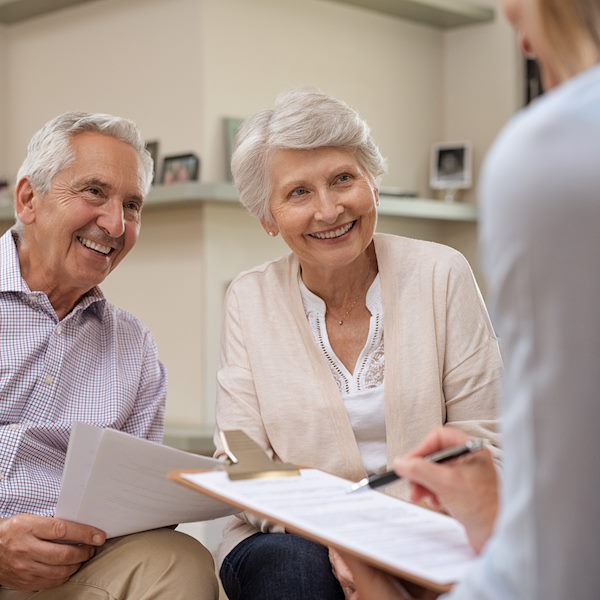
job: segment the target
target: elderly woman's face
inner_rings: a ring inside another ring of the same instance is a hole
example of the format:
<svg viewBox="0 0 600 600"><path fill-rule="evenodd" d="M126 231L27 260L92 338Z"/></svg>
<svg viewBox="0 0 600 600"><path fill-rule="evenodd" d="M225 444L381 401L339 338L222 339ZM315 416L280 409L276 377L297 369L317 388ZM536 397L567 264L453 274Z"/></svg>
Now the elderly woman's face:
<svg viewBox="0 0 600 600"><path fill-rule="evenodd" d="M277 150L271 155L269 166L272 189L270 208L277 228L290 249L298 256L303 268L336 268L350 265L370 245L376 223L376 206L378 202L378 192L372 179L351 152L336 148L320 148L312 150ZM266 229L274 229L273 225L263 224Z"/></svg>

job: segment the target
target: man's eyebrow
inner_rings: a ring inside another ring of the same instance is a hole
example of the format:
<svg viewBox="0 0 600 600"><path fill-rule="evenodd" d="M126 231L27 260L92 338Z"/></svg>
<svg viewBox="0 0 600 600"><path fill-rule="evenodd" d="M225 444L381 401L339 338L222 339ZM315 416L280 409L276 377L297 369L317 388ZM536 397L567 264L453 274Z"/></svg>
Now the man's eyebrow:
<svg viewBox="0 0 600 600"><path fill-rule="evenodd" d="M94 186L102 188L106 190L111 190L112 186L107 182L102 180L92 176L92 178L81 180L78 185L82 187L87 186Z"/></svg>
<svg viewBox="0 0 600 600"><path fill-rule="evenodd" d="M82 180L79 184L79 187L84 187L91 186L98 187L108 192L112 191L114 189L111 184L96 177L91 178ZM144 199L143 195L133 193L127 195L127 199L135 201L141 204L143 203Z"/></svg>

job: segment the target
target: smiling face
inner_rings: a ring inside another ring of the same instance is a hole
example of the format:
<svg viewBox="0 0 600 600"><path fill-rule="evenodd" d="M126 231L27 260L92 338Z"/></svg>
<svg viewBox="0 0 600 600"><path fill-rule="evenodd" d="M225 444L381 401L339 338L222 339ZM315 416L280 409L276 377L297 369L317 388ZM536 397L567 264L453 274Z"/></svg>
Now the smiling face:
<svg viewBox="0 0 600 600"><path fill-rule="evenodd" d="M268 165L272 188L270 208L276 227L289 247L298 257L303 269L324 270L333 270L351 265L367 248L371 243L376 223L376 208L378 201L378 193L375 183L350 151L337 148L320 148L309 150L277 149L270 156ZM270 223L262 223L267 231L275 229Z"/></svg>
<svg viewBox="0 0 600 600"><path fill-rule="evenodd" d="M32 188L27 179L20 180L17 189L17 212L25 227L19 247L19 257L23 276L31 289L45 291L54 305L53 298L71 297L73 306L81 295L100 283L120 262L137 242L143 198L142 171L138 154L131 146L115 138L95 132L85 132L70 139L75 158L72 164L54 177L48 193L41 197Z"/></svg>

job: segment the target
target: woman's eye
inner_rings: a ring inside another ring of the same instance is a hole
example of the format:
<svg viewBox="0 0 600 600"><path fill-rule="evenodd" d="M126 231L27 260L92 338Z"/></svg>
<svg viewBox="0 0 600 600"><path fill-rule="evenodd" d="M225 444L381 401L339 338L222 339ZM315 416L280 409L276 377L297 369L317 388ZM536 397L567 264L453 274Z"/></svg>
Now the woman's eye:
<svg viewBox="0 0 600 600"><path fill-rule="evenodd" d="M295 188L290 194L291 197L299 197L305 195L307 192L306 188L298 187L300 188Z"/></svg>
<svg viewBox="0 0 600 600"><path fill-rule="evenodd" d="M351 175L347 173L343 173L336 177L336 182L341 183L345 183L351 180L352 178L352 176Z"/></svg>

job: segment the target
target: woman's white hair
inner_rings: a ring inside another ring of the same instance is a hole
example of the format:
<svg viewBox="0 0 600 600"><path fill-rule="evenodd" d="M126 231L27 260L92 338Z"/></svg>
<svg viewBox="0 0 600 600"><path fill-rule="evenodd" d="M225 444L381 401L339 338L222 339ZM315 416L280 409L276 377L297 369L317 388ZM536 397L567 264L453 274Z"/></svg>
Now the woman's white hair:
<svg viewBox="0 0 600 600"><path fill-rule="evenodd" d="M148 192L152 181L153 161L145 146L145 142L137 125L132 120L101 113L67 112L52 119L33 135L29 143L26 156L17 174L17 183L25 176L29 179L34 190L42 196L47 193L56 174L70 166L75 157L70 141L73 136L86 132L95 132L113 137L132 146L138 154L142 168L142 187L145 196Z"/></svg>
<svg viewBox="0 0 600 600"><path fill-rule="evenodd" d="M272 222L269 204L271 189L268 167L269 153L275 149L313 149L325 147L343 148L353 152L357 160L377 184L385 171L385 161L371 136L369 127L356 111L345 103L315 89L296 89L283 94L277 99L274 109L262 111L245 120L238 132L231 162L231 169L241 202L249 212L263 222Z"/></svg>

